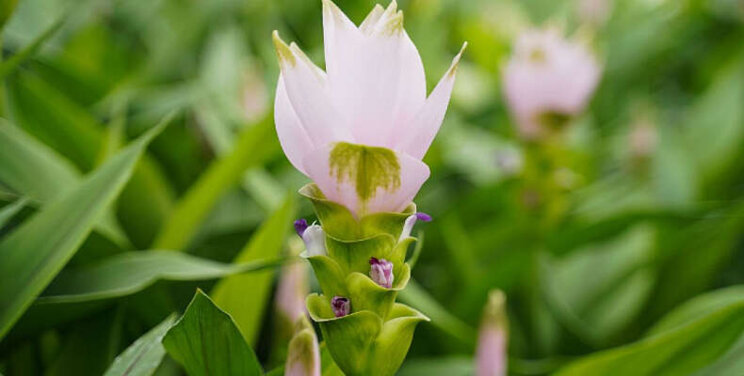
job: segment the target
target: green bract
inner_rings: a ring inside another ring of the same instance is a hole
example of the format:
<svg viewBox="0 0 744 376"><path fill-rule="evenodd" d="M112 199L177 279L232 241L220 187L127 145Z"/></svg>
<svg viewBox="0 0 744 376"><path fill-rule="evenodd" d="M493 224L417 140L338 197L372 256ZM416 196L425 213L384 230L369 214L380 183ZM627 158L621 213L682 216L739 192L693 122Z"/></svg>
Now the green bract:
<svg viewBox="0 0 744 376"><path fill-rule="evenodd" d="M311 200L326 236L327 255L304 256L310 261L322 289L322 295L312 294L305 301L310 315L319 325L328 348L337 365L348 375L393 375L401 365L408 351L417 323L430 320L419 312L405 305L395 302L398 292L405 288L410 278L411 267L405 262L407 247L417 239L410 237L400 238L406 218L416 213L416 206L412 204L401 213L377 213L356 219L344 206L327 200L314 183L301 188L300 193ZM393 288L383 288L369 277L371 257L388 260L393 264ZM347 297L351 303L351 314L337 319L331 307L331 299L335 296Z"/></svg>

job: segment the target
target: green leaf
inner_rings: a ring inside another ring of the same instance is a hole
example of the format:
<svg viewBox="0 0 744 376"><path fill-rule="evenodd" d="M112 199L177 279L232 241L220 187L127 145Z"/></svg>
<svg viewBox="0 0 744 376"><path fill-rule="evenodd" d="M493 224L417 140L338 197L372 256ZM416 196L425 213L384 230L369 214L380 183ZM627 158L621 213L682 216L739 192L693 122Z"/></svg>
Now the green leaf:
<svg viewBox="0 0 744 376"><path fill-rule="evenodd" d="M590 375L668 375L689 374L709 364L726 352L741 335L744 330L744 301L739 301L702 316L697 319L656 335L652 335L633 344L597 353L570 364L556 374L573 376Z"/></svg>
<svg viewBox="0 0 744 376"><path fill-rule="evenodd" d="M139 251L117 255L90 266L77 269L63 271L49 286L35 303L70 303L112 298L130 295L142 290L159 280L186 281L212 279L235 274L269 269L282 264L282 260L276 258L269 260L263 259L241 264L225 264L169 251Z"/></svg>
<svg viewBox="0 0 744 376"><path fill-rule="evenodd" d="M50 201L79 185L82 180L80 172L67 160L43 144L16 127L4 120L0 119L0 180L11 189L33 200L43 203ZM108 210L97 227L98 231L123 247L130 243L114 219L113 213Z"/></svg>
<svg viewBox="0 0 744 376"><path fill-rule="evenodd" d="M183 250L187 246L200 225L226 191L238 183L246 170L264 162L277 151L277 144L271 118L267 118L265 121L248 128L242 132L231 153L213 162L205 172L176 205L169 219L164 225L154 244L154 248L163 249Z"/></svg>
<svg viewBox="0 0 744 376"><path fill-rule="evenodd" d="M189 375L194 376L207 375L211 376L252 375L262 375L262 370L254 352L245 341L232 318L218 307L199 289L182 317L168 332L163 340L163 344L169 355L183 366Z"/></svg>
<svg viewBox="0 0 744 376"><path fill-rule="evenodd" d="M412 306L431 318L432 325L464 344L474 347L477 335L475 329L470 326L452 314L438 302L414 280L410 280L406 289L402 290L399 294L400 301L404 302Z"/></svg>
<svg viewBox="0 0 744 376"><path fill-rule="evenodd" d="M398 374L400 376L423 376L439 374L451 376L467 376L475 374L475 360L471 357L452 357L440 358L418 359L407 362L402 368Z"/></svg>
<svg viewBox="0 0 744 376"><path fill-rule="evenodd" d="M0 242L0 294L3 298L0 302L0 338L4 336L33 300L51 281L74 254L87 236L95 223L119 193L130 176L137 161L149 143L164 128L165 122L137 140L86 178L84 182L74 189L46 205L28 221Z"/></svg>
<svg viewBox="0 0 744 376"><path fill-rule="evenodd" d="M15 201L5 206L0 209L0 230L17 214L27 205L28 199L24 198L20 198Z"/></svg>
<svg viewBox="0 0 744 376"><path fill-rule="evenodd" d="M62 15L57 21L53 23L42 33L34 39L32 43L25 47L7 60L0 63L0 80L2 80L11 73L22 63L30 57L48 40L60 29L67 17L67 15ZM0 9L0 28L1 30L4 22L3 15L4 9ZM8 5L12 6L16 0L11 0ZM0 8L3 8L7 6L4 1Z"/></svg>
<svg viewBox="0 0 744 376"><path fill-rule="evenodd" d="M7 0L0 3L0 30L2 30L5 24L11 17L16 6L17 6L18 0Z"/></svg>
<svg viewBox="0 0 744 376"><path fill-rule="evenodd" d="M161 342L166 333L171 327L176 318L174 314L157 326L138 339L116 358L103 376L151 376L160 364L165 354L165 350Z"/></svg>
<svg viewBox="0 0 744 376"><path fill-rule="evenodd" d="M650 227L641 225L632 228L625 233L607 242L597 243L579 249L560 259L544 260L542 274L544 282L541 286L550 306L557 315L559 320L583 340L596 345L601 345L608 341L636 317L650 293L655 279L651 265L654 233ZM586 283L586 277L596 270L602 270L601 274L592 279L592 283Z"/></svg>
<svg viewBox="0 0 744 376"><path fill-rule="evenodd" d="M257 338L264 311L270 294L274 271L269 270L263 272L234 276L221 280L214 288L212 296L217 303L234 318L247 343L252 344ZM265 221L242 251L237 255L233 262L236 266L257 260L276 257L280 253L296 211L294 195L289 194L280 208L275 211L269 219Z"/></svg>

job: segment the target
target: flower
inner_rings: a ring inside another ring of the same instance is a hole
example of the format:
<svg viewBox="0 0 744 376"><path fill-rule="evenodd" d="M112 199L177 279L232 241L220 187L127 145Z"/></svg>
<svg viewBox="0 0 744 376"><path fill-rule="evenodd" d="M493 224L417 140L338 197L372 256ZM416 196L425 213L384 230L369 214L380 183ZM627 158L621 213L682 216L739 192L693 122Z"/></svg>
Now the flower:
<svg viewBox="0 0 744 376"><path fill-rule="evenodd" d="M276 293L275 302L277 310L288 319L288 324L292 324L305 315L305 297L309 292L307 266L301 263L295 262L287 264L282 267ZM301 245L295 244L300 242L295 239L290 244L290 253L295 256L301 249Z"/></svg>
<svg viewBox="0 0 744 376"><path fill-rule="evenodd" d="M290 342L285 367L285 376L321 376L321 364L319 347L317 337L311 325L304 315L298 319L294 336Z"/></svg>
<svg viewBox="0 0 744 376"><path fill-rule="evenodd" d="M347 298L338 296L334 296L331 301L331 306L335 317L343 317L349 314L351 310L350 300Z"/></svg>
<svg viewBox="0 0 744 376"><path fill-rule="evenodd" d="M294 223L294 227L296 232L298 236L302 237L305 231L308 227L309 226L307 222L304 218L303 218L296 220Z"/></svg>
<svg viewBox="0 0 744 376"><path fill-rule="evenodd" d="M275 109L276 128L282 148L292 165L313 180L328 199L344 205L357 217L372 213L401 211L410 203L430 173L428 166L421 161L442 123L454 83L455 73L462 51L457 55L448 71L427 98L424 69L418 51L403 28L403 16L394 0L385 10L377 4L358 28L329 0L323 0L323 19L326 71L321 70L293 43L287 46L274 31L274 40L281 70L277 86Z"/></svg>
<svg viewBox="0 0 744 376"><path fill-rule="evenodd" d="M369 275L372 280L379 285L386 288L392 288L394 277L393 272L393 263L385 259L379 259L372 257L369 262L370 264L370 271Z"/></svg>
<svg viewBox="0 0 744 376"><path fill-rule="evenodd" d="M295 227L299 235L301 229L303 233L300 235L304 243L307 250L308 256L326 255L325 237L325 233L320 225L315 224L308 226L303 229L303 223L298 221L299 222L295 222ZM306 221L304 225L306 227Z"/></svg>
<svg viewBox="0 0 744 376"><path fill-rule="evenodd" d="M484 312L478 338L478 342L476 352L476 376L503 376L507 374L507 357L508 325L505 307L506 302L506 298L503 292L499 290L495 290L490 292L488 300Z"/></svg>
<svg viewBox="0 0 744 376"><path fill-rule="evenodd" d="M518 125L520 133L526 138L537 138L548 130L547 127L561 125L572 116L582 111L586 105L598 82L600 75L600 67L594 56L581 44L564 39L554 30L531 30L521 35L516 42L515 50L504 72L504 88L506 99Z"/></svg>
<svg viewBox="0 0 744 376"><path fill-rule="evenodd" d="M406 218L402 231L399 237L399 242L403 241L406 238L410 237L410 235L416 222L420 220L424 222L429 222L432 220L432 216L422 212L418 212Z"/></svg>

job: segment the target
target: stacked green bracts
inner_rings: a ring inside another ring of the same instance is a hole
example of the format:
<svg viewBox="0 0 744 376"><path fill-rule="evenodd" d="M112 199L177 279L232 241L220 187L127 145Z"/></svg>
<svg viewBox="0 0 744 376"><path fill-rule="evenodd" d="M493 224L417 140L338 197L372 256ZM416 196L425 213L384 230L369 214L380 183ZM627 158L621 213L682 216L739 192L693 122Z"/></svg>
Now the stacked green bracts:
<svg viewBox="0 0 744 376"><path fill-rule="evenodd" d="M376 213L355 219L346 207L327 200L314 183L301 188L300 193L311 200L325 235L325 254L303 254L311 263L321 287L322 295L310 294L306 301L308 310L313 320L319 324L323 337L334 360L347 375L393 375L403 362L411 343L416 324L430 320L418 311L405 305L395 302L397 293L406 286L410 278L410 267L405 261L408 246L417 240L404 232L404 225L409 217L417 213L414 203L401 213ZM392 263L393 280L390 288L384 287L370 277L372 259ZM345 299L347 311L340 315L332 306L333 297Z"/></svg>

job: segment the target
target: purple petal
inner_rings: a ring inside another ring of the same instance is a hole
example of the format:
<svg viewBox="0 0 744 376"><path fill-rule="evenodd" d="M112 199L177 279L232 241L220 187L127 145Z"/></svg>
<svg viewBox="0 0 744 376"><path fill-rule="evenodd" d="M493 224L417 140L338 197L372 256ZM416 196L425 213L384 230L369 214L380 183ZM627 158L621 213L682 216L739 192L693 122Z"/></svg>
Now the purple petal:
<svg viewBox="0 0 744 376"><path fill-rule="evenodd" d="M298 236L302 237L304 233L308 226L308 225L307 221L303 218L299 219L294 222L294 227Z"/></svg>
<svg viewBox="0 0 744 376"><path fill-rule="evenodd" d="M424 222L428 222L432 221L432 217L429 215L423 212L417 212L416 215L417 220L423 221Z"/></svg>

